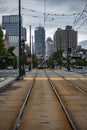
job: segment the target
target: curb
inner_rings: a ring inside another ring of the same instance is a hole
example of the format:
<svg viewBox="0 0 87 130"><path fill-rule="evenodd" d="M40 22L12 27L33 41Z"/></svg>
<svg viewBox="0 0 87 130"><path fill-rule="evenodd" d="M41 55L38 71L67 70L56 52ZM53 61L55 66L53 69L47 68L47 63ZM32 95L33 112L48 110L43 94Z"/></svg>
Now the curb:
<svg viewBox="0 0 87 130"><path fill-rule="evenodd" d="M13 76L11 79L11 77L7 79L0 83L0 91L1 91L5 88L10 84L14 82L17 78L13 78Z"/></svg>

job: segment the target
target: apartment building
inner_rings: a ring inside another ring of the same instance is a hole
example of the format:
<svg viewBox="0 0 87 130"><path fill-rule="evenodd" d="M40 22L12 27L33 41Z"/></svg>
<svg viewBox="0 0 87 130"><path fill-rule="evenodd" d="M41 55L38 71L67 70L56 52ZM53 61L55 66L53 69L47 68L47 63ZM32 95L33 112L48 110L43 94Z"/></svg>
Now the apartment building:
<svg viewBox="0 0 87 130"><path fill-rule="evenodd" d="M57 29L54 35L54 41L55 51L60 50L60 49L67 50L67 48L76 49L77 45L77 31L73 31L75 30L71 28L73 27L71 26L68 25L68 27L67 25L65 29L57 28Z"/></svg>

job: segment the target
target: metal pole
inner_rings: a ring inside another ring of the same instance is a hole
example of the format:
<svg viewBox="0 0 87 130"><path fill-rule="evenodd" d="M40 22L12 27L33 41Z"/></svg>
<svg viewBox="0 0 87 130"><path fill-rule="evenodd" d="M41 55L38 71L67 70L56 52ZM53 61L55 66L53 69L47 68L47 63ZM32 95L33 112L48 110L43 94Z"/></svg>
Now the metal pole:
<svg viewBox="0 0 87 130"><path fill-rule="evenodd" d="M30 49L29 56L31 59L31 24L30 27ZM31 70L31 60L29 63L29 70Z"/></svg>
<svg viewBox="0 0 87 130"><path fill-rule="evenodd" d="M34 54L34 50L33 39L33 35L32 38L32 66L34 69L34 64L33 60Z"/></svg>
<svg viewBox="0 0 87 130"><path fill-rule="evenodd" d="M22 40L22 75L26 74L25 73L24 62L24 54L25 42L26 41Z"/></svg>
<svg viewBox="0 0 87 130"><path fill-rule="evenodd" d="M34 50L33 39L33 34L32 36L32 53L34 56Z"/></svg>
<svg viewBox="0 0 87 130"><path fill-rule="evenodd" d="M60 63L59 66L61 70L62 62L62 53L61 55L62 51L61 52L62 47L61 49L62 43L62 37L60 33L60 38L59 36L60 42L59 40L60 44L59 47L60 45L59 54L59 61Z"/></svg>
<svg viewBox="0 0 87 130"><path fill-rule="evenodd" d="M44 0L44 27L45 27L46 15L46 0Z"/></svg>
<svg viewBox="0 0 87 130"><path fill-rule="evenodd" d="M22 63L22 58L21 45L21 0L19 0L19 77L23 76L22 75L22 65L21 67Z"/></svg>
<svg viewBox="0 0 87 130"><path fill-rule="evenodd" d="M31 24L30 26L30 57L31 55Z"/></svg>
<svg viewBox="0 0 87 130"><path fill-rule="evenodd" d="M69 30L67 30L67 70L70 71L70 65L69 52Z"/></svg>

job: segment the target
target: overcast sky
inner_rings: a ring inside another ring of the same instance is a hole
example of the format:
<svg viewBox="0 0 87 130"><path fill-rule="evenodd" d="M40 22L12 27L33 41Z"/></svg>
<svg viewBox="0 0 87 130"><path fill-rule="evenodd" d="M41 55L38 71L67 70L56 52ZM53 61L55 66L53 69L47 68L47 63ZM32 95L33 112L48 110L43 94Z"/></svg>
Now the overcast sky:
<svg viewBox="0 0 87 130"><path fill-rule="evenodd" d="M32 27L32 35L34 35L34 31L35 27L40 26L38 25L44 26L44 10L46 15L46 18L45 23L46 37L52 36L50 37L52 37L57 28L60 28L65 29L65 26L68 25L73 26L73 29L78 31L78 41L87 40L87 20L86 22L87 16L87 8L86 3L87 5L87 0L21 0L21 4L22 10L21 8L21 13L23 17L23 26L26 27L27 27L29 33L29 25L33 26ZM2 15L13 15L18 14L18 0L0 0L0 25L2 22Z"/></svg>

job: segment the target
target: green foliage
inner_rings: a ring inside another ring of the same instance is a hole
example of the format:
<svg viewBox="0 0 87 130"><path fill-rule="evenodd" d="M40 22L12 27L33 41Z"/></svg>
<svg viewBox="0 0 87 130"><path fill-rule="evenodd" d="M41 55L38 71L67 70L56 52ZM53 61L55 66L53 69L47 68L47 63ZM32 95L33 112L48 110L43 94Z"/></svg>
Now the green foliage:
<svg viewBox="0 0 87 130"><path fill-rule="evenodd" d="M53 68L53 62L52 58L49 58L47 62L47 66L50 68Z"/></svg>
<svg viewBox="0 0 87 130"><path fill-rule="evenodd" d="M5 46L3 42L3 32L0 28L0 56L4 56L6 54L6 50Z"/></svg>
<svg viewBox="0 0 87 130"><path fill-rule="evenodd" d="M0 68L4 68L6 65L6 57L5 56L7 55L7 51L3 42L3 32L0 28Z"/></svg>
<svg viewBox="0 0 87 130"><path fill-rule="evenodd" d="M76 65L85 66L87 65L87 61L86 63L85 59L79 59L76 61Z"/></svg>
<svg viewBox="0 0 87 130"><path fill-rule="evenodd" d="M8 49L8 53L12 54L13 55L14 55L13 51L15 48L15 46L10 46Z"/></svg>
<svg viewBox="0 0 87 130"><path fill-rule="evenodd" d="M13 46L9 47L8 50L6 49L4 44L3 41L3 33L1 29L0 30L0 68L6 68L8 66L13 66L15 69L17 66L17 57L13 54L13 50L16 48Z"/></svg>
<svg viewBox="0 0 87 130"><path fill-rule="evenodd" d="M1 29L0 30L0 44L3 43L3 33Z"/></svg>
<svg viewBox="0 0 87 130"><path fill-rule="evenodd" d="M38 60L36 56L34 54L32 57L33 62L32 60L33 64L33 68L37 68L38 66Z"/></svg>
<svg viewBox="0 0 87 130"><path fill-rule="evenodd" d="M7 65L9 66L13 66L13 68L16 68L17 66L17 58L14 54L13 51L15 48L15 46L10 46L8 49L7 54L8 52L7 57Z"/></svg>
<svg viewBox="0 0 87 130"><path fill-rule="evenodd" d="M27 55L25 51L23 54L23 61L26 66L27 64Z"/></svg>
<svg viewBox="0 0 87 130"><path fill-rule="evenodd" d="M50 67L54 68L55 65L59 65L62 64L62 60L61 62L63 50L58 50L58 51L53 53L52 56L52 58L51 56L47 62L48 67Z"/></svg>

